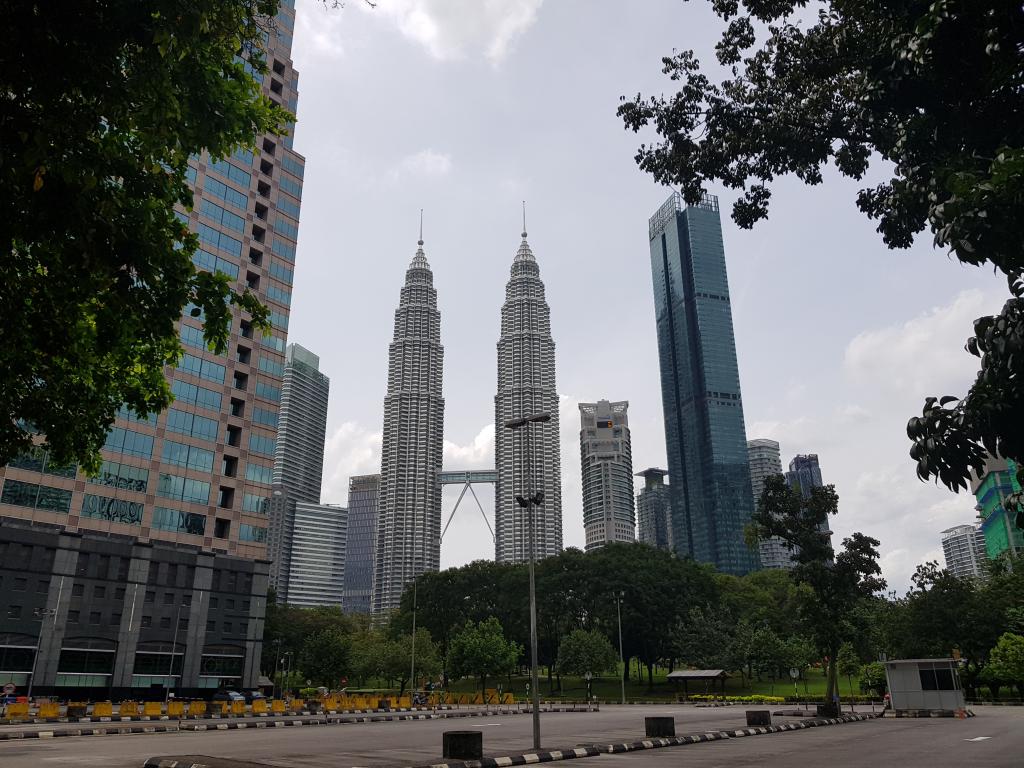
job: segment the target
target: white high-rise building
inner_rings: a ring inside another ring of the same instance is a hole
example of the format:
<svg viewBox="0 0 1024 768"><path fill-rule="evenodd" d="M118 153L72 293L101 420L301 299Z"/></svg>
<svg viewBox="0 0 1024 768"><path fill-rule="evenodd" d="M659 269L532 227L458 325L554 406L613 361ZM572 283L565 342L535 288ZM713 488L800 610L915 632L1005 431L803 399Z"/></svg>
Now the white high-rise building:
<svg viewBox="0 0 1024 768"><path fill-rule="evenodd" d="M442 465L444 399L442 395L443 348L440 342L440 317L431 271L423 250L421 238L400 293L400 302L395 314L393 342L390 346L387 393L385 397L381 473L379 494L372 611L379 614L397 608L406 585L422 572L439 570L441 495L437 477Z"/></svg>
<svg viewBox="0 0 1024 768"><path fill-rule="evenodd" d="M765 479L770 476L783 474L781 461L780 446L778 442L770 439L755 439L747 442L752 491L755 511L758 507ZM787 569L793 567L792 554L779 537L772 537L759 542L759 554L762 567L768 569Z"/></svg>
<svg viewBox="0 0 1024 768"><path fill-rule="evenodd" d="M535 518L535 556L539 559L562 551L562 524L558 398L555 381L555 347L550 328L550 313L536 261L527 240L524 224L523 238L513 262L501 314L501 336L497 346L498 371L495 404L496 441L495 446L496 481L495 506L496 561L501 562L524 562L529 556L529 517L516 501L516 495L543 492L543 504L533 510ZM505 428L507 422L543 412L550 413L550 422L530 424L515 430ZM532 479L527 476L527 468L532 468ZM525 459L529 447L531 461Z"/></svg>
<svg viewBox="0 0 1024 768"><path fill-rule="evenodd" d="M963 524L942 531L942 544L947 570L957 577L973 577L980 578L984 576L982 565L987 560L984 534L980 527L968 524Z"/></svg>
<svg viewBox="0 0 1024 768"><path fill-rule="evenodd" d="M609 542L636 542L636 524L633 490L630 431L628 425L628 401L612 402L602 400L595 403L580 403L581 427L580 435L583 512L587 552Z"/></svg>
<svg viewBox="0 0 1024 768"><path fill-rule="evenodd" d="M325 505L300 501L294 503L292 535L286 593L282 597L282 601L291 605L304 607L325 606L341 606L343 597L348 515L348 509L335 505Z"/></svg>

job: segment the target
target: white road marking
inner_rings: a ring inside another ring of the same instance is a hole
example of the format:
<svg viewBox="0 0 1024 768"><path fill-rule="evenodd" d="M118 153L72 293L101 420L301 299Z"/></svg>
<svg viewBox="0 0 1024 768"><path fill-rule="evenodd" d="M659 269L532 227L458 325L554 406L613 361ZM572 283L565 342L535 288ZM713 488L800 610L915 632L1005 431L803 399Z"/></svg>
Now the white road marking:
<svg viewBox="0 0 1024 768"><path fill-rule="evenodd" d="M487 724L474 724L470 727L488 727L501 726L505 724L501 723L489 723Z"/></svg>
<svg viewBox="0 0 1024 768"><path fill-rule="evenodd" d="M965 739L965 741L972 742L978 742L990 739L993 737L985 736L980 736L972 738L968 739Z"/></svg>

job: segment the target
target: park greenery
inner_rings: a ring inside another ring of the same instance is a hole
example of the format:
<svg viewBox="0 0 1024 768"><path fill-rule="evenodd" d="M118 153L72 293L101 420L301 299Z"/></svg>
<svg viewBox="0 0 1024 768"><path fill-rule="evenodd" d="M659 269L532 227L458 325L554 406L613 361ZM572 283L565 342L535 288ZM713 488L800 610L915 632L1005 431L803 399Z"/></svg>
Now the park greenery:
<svg viewBox="0 0 1024 768"><path fill-rule="evenodd" d="M206 152L216 159L253 144L258 134L284 134L291 116L264 96L251 70L263 71L262 51L279 0L196 0L191 3L81 0L54 14L38 3L8 5L5 20L7 31L0 87L0 252L0 315L9 319L0 356L0 399L6 416L0 429L0 465L29 448L35 432L43 433L55 462L98 470L103 442L118 410L124 405L141 416L162 410L172 400L163 367L177 365L182 351L175 325L187 304L204 323L205 342L218 353L226 348L233 304L242 309L255 329L268 329L268 311L249 291L235 292L225 275L196 271L191 258L199 241L175 215L174 205L190 210L193 198L186 178L188 158Z"/></svg>
<svg viewBox="0 0 1024 768"><path fill-rule="evenodd" d="M712 181L739 192L731 218L746 229L768 216L772 183L788 174L811 186L823 182L829 169L861 182L869 175L888 180L862 187L855 202L862 213L878 221L878 230L888 248L906 248L926 229L932 234L934 245L966 264L989 266L1006 278L1010 294L1000 314L977 319L966 350L980 359L980 372L966 397L927 397L921 416L910 419L907 429L919 478L939 481L954 490L965 488L988 454L1014 459L1024 480L1024 394L1018 382L1024 371L1024 222L1019 215L1024 196L1024 91L1020 87L1024 41L1024 10L1019 2L1004 0L914 0L888 4L874 0L713 0L712 8L726 26L715 48L720 82L703 67L692 50L682 49L663 59L663 70L673 82L674 94L623 101L618 110L627 128L638 131L653 127L658 140L640 147L635 157L640 168L662 183L680 186L687 203L697 203ZM1024 507L1016 497L1017 522L1024 527ZM915 289L928 290L926 274Z"/></svg>
<svg viewBox="0 0 1024 768"><path fill-rule="evenodd" d="M1010 695L1024 683L1020 668L1024 611L1024 563L994 561L985 579L958 578L931 562L920 565L906 594L879 594L873 558L848 543L835 557L834 569L846 575L822 583L847 593L826 607L814 581L803 578L800 564L792 571L759 571L737 578L641 544L610 544L588 554L572 548L537 564L539 657L542 695L581 698L588 688L582 679L590 671L595 695L618 699L620 674L625 676L628 697L671 697L679 693L664 677L673 668L725 669L732 675L726 690L731 696L800 694L831 700L831 695L883 695L886 675L879 658L961 657L963 682L970 698ZM480 562L420 576L417 587L416 689L430 686L465 692L499 687L525 697L529 662L529 634L526 566ZM380 623L333 608L303 609L269 602L263 650L263 671L270 676L285 652L295 659L290 684L369 690L407 690L411 668L412 588L398 611ZM623 666L618 663L618 632L614 596L622 592ZM799 499L798 509L829 509L831 489L810 500Z"/></svg>

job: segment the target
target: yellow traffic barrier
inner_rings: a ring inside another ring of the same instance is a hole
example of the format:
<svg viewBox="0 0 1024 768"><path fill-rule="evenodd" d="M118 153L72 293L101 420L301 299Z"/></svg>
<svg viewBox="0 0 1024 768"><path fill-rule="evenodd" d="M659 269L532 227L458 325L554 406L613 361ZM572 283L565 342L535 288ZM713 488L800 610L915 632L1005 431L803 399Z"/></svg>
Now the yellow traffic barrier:
<svg viewBox="0 0 1024 768"><path fill-rule="evenodd" d="M506 693L502 695L501 702L503 704L515 704L515 699L513 693Z"/></svg>
<svg viewBox="0 0 1024 768"><path fill-rule="evenodd" d="M241 715L245 714L246 705L244 701L235 700L231 702L231 713L235 715Z"/></svg>
<svg viewBox="0 0 1024 768"><path fill-rule="evenodd" d="M138 716L140 713L138 703L133 701L122 701L119 707L119 715L122 717L131 717Z"/></svg>
<svg viewBox="0 0 1024 768"><path fill-rule="evenodd" d="M212 710L213 714L222 715L228 714L230 711L230 702L222 701L214 701L212 704Z"/></svg>
<svg viewBox="0 0 1024 768"><path fill-rule="evenodd" d="M26 701L21 703L14 703L6 705L6 718L13 720L28 719L29 715L29 705Z"/></svg>
<svg viewBox="0 0 1024 768"><path fill-rule="evenodd" d="M267 703L265 699L255 699L252 705L253 713L258 714L262 714L267 712Z"/></svg>
<svg viewBox="0 0 1024 768"><path fill-rule="evenodd" d="M406 695L400 697L397 701L397 706L400 708L411 708L411 697Z"/></svg>
<svg viewBox="0 0 1024 768"><path fill-rule="evenodd" d="M38 717L42 719L55 719L60 717L60 707L59 703L44 703L39 705Z"/></svg>
<svg viewBox="0 0 1024 768"><path fill-rule="evenodd" d="M290 703L289 709L294 712L300 712L304 710L305 706L305 701L302 699L292 699Z"/></svg>
<svg viewBox="0 0 1024 768"><path fill-rule="evenodd" d="M185 713L185 702L179 701L169 701L167 707L167 715L170 717L182 717Z"/></svg>
<svg viewBox="0 0 1024 768"><path fill-rule="evenodd" d="M276 713L284 713L286 710L285 702L281 700L275 699L271 703L271 712Z"/></svg>
<svg viewBox="0 0 1024 768"><path fill-rule="evenodd" d="M143 706L143 715L151 717L160 717L163 713L163 707L161 702L150 702L146 701Z"/></svg>
<svg viewBox="0 0 1024 768"><path fill-rule="evenodd" d="M188 706L188 714L192 716L206 716L208 709L207 701L191 701Z"/></svg>
<svg viewBox="0 0 1024 768"><path fill-rule="evenodd" d="M112 702L106 701L108 702L98 702L94 704L93 713L94 717L111 717L113 713L113 707Z"/></svg>

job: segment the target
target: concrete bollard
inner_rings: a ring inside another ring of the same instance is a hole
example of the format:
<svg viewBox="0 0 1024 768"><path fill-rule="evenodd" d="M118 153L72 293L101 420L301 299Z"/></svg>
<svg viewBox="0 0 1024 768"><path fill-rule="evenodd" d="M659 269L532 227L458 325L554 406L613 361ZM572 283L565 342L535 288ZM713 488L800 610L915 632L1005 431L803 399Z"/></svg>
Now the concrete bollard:
<svg viewBox="0 0 1024 768"><path fill-rule="evenodd" d="M647 737L660 738L668 738L675 737L675 722L673 717L645 717L645 731Z"/></svg>
<svg viewBox="0 0 1024 768"><path fill-rule="evenodd" d="M768 710L746 710L746 721L748 727L757 726L771 726L771 712Z"/></svg>
<svg viewBox="0 0 1024 768"><path fill-rule="evenodd" d="M482 731L444 731L442 738L442 745L443 759L464 760L481 760L483 756L482 737Z"/></svg>

